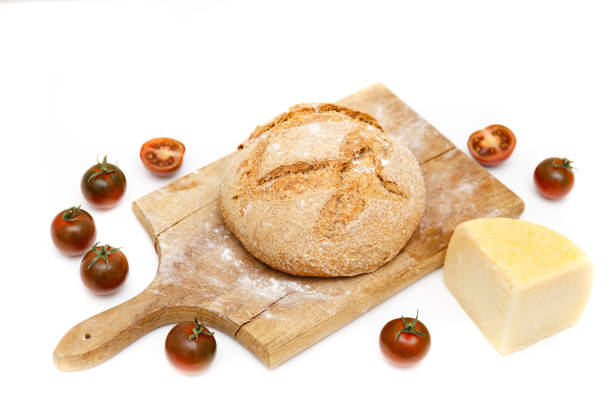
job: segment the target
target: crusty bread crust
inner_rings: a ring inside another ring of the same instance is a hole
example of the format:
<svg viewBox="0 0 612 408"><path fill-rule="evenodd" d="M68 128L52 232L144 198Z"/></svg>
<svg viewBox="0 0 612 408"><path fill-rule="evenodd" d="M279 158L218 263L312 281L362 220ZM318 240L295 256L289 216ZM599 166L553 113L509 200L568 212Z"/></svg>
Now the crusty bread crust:
<svg viewBox="0 0 612 408"><path fill-rule="evenodd" d="M238 146L238 150L243 148L261 135L275 126L301 115L307 115L315 113L326 112L332 111L363 122L378 128L382 131L383 129L378 123L376 119L370 115L342 105L327 103L321 103L319 104L298 104L293 106L286 112L279 115L267 123L256 127L247 140Z"/></svg>
<svg viewBox="0 0 612 408"><path fill-rule="evenodd" d="M389 138L372 116L347 107L328 103L298 105L264 125L258 126L229 163L221 192L221 210L227 226L253 256L276 269L295 275L306 276L350 276L373 271L393 258L403 248L418 225L425 209L425 188L420 168L412 153Z"/></svg>

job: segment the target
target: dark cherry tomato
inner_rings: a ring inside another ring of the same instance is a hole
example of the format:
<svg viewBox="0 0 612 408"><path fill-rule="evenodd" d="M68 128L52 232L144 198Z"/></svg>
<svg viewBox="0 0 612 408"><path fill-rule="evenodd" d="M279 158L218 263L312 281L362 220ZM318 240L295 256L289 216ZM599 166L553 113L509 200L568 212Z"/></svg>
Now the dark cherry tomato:
<svg viewBox="0 0 612 408"><path fill-rule="evenodd" d="M141 146L140 157L143 163L150 171L159 176L169 176L175 173L182 164L183 156L185 151L185 147L181 142L171 138L155 138L148 141Z"/></svg>
<svg viewBox="0 0 612 408"><path fill-rule="evenodd" d="M108 245L100 246L96 243L85 255L81 261L80 270L81 277L83 282L90 290L99 295L108 295L116 292L121 285L125 281L129 268L127 259L123 253L117 248L113 248Z"/></svg>
<svg viewBox="0 0 612 408"><path fill-rule="evenodd" d="M543 160L536 168L534 172L534 181L540 194L547 199L555 200L563 197L569 193L572 189L574 184L574 178L572 162L566 158L560 158L554 157Z"/></svg>
<svg viewBox="0 0 612 408"><path fill-rule="evenodd" d="M67 209L58 213L51 223L51 237L56 247L63 253L70 256L77 256L83 254L94 242L96 235L96 229L94 221L92 217L89 213L78 206Z"/></svg>
<svg viewBox="0 0 612 408"><path fill-rule="evenodd" d="M169 360L175 367L186 373L196 373L201 371L208 367L214 358L216 350L216 342L213 334L195 318L194 322L183 322L174 326L168 334L166 339L165 346L166 353Z"/></svg>
<svg viewBox="0 0 612 408"><path fill-rule="evenodd" d="M108 209L114 207L123 195L126 188L126 179L124 173L115 165L107 163L107 157L105 156L102 163L98 163L87 170L83 176L81 182L81 190L85 198L95 207L101 209Z"/></svg>
<svg viewBox="0 0 612 408"><path fill-rule="evenodd" d="M516 145L516 138L513 132L505 126L499 125L491 125L475 132L469 137L468 144L468 148L472 156L482 165L488 166L497 164L507 159L512 153Z"/></svg>
<svg viewBox="0 0 612 408"><path fill-rule="evenodd" d="M389 321L383 328L380 334L379 342L381 350L385 356L391 363L401 366L410 366L415 364L425 357L430 347L431 342L430 335L427 328L422 322L418 321L418 311L415 319L403 317Z"/></svg>

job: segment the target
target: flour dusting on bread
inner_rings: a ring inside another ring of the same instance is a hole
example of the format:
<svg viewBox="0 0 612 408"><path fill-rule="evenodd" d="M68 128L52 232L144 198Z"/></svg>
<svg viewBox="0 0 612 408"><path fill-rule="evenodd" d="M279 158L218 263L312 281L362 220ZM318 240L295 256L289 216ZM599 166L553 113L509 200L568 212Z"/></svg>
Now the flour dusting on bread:
<svg viewBox="0 0 612 408"><path fill-rule="evenodd" d="M300 276L349 276L370 272L392 259L404 246L418 225L424 211L425 189L420 168L412 153L389 138L373 116L343 106L331 104L310 104L295 106L269 123L258 127L241 146L227 169L221 192L221 210L227 226L253 256L278 270Z"/></svg>

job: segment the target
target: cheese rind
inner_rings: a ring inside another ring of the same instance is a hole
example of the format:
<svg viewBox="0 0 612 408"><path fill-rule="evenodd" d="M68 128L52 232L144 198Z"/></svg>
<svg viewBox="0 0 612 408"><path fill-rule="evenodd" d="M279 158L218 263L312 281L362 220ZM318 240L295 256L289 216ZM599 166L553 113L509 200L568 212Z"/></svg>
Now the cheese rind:
<svg viewBox="0 0 612 408"><path fill-rule="evenodd" d="M565 237L547 228L526 221L503 218L484 218L464 222L457 227L448 246L444 268L444 283L493 346L501 354L507 354L531 344L577 322L585 307L592 287L593 267L586 254Z"/></svg>

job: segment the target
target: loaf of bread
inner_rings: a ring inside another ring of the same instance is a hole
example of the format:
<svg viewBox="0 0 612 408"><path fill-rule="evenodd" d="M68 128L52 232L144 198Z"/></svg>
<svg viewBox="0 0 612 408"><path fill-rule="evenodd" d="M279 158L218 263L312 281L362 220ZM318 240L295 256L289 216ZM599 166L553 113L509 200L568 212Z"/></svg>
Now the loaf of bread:
<svg viewBox="0 0 612 408"><path fill-rule="evenodd" d="M419 164L411 152L391 139L372 116L349 108L333 104L296 105L264 126L257 127L229 163L221 190L221 210L227 226L253 256L274 268L294 275L327 277L348 276L371 272L395 257L405 245L418 225L425 209L425 188Z"/></svg>

